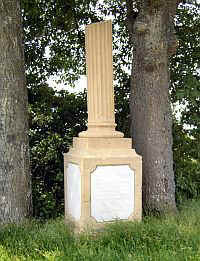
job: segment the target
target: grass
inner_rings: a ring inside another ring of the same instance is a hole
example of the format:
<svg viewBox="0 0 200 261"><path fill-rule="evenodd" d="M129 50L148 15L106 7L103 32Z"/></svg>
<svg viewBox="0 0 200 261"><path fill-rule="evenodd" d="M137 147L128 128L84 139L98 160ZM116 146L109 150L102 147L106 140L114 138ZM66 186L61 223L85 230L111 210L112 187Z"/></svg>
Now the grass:
<svg viewBox="0 0 200 261"><path fill-rule="evenodd" d="M50 221L46 223L41 223L37 221L28 222L22 226L10 225L0 227L0 261L47 260L54 261L80 261L84 260L99 261L125 261L136 260L141 261L145 260L180 261L200 260L200 201L191 201L183 205L179 213L175 216L169 216L161 218L150 217L144 218L141 223L133 222L117 222L106 227L104 232L95 234L83 233L79 235L74 235L70 232L70 228L65 225L61 219Z"/></svg>

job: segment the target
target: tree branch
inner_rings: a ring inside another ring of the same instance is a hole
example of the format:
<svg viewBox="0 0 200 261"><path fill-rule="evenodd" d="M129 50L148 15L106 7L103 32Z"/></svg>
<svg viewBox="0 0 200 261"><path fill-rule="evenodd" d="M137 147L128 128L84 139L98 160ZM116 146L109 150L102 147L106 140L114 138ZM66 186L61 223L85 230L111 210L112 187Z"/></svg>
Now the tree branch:
<svg viewBox="0 0 200 261"><path fill-rule="evenodd" d="M127 17L126 22L127 28L130 34L134 33L133 32L133 25L137 17L138 13L138 12L135 11L133 7L133 2L134 4L133 0L126 0L127 13Z"/></svg>

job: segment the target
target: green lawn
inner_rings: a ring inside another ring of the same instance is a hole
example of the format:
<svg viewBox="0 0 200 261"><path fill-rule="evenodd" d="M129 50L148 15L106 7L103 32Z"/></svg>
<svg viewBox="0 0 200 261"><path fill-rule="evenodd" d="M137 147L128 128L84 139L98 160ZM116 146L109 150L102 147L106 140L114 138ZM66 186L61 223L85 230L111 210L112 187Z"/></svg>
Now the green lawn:
<svg viewBox="0 0 200 261"><path fill-rule="evenodd" d="M0 261L47 260L75 260L80 261L84 260L99 261L101 260L106 261L146 260L179 261L200 260L200 201L192 201L182 206L180 213L175 216L170 216L163 218L144 218L142 223L132 222L120 222L107 226L104 232L93 234L86 234L74 235L70 232L70 228L65 225L62 220L58 219L44 224L34 221L21 226L12 225L1 227L0 234Z"/></svg>

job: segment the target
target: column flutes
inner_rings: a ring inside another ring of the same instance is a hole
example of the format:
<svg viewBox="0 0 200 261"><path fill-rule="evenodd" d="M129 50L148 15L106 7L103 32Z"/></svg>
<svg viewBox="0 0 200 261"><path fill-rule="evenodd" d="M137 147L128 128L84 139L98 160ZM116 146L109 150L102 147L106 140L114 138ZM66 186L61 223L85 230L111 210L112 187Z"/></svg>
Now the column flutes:
<svg viewBox="0 0 200 261"><path fill-rule="evenodd" d="M113 75L112 47L112 21L106 21L98 23L89 25L86 28L86 55L87 77L88 92L87 96L88 114L88 130L79 134L80 137L123 137L122 133L115 131L114 102Z"/></svg>

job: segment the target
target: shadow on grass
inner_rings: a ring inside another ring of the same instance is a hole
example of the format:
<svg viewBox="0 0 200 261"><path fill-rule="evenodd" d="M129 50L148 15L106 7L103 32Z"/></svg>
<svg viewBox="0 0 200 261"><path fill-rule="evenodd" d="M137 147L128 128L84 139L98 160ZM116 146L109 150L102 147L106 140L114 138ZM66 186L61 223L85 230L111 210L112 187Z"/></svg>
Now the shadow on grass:
<svg viewBox="0 0 200 261"><path fill-rule="evenodd" d="M112 224L106 225L104 232L94 233L82 233L79 235L73 235L70 224L65 225L62 219L51 220L46 223L41 223L37 221L32 221L20 226L12 225L2 226L0 232L0 261L19 260L75 260L79 261L84 260L98 261L101 260L105 261L130 260L178 260L182 261L187 260L200 260L200 201L192 201L182 205L180 213L174 216L169 216L161 218L149 217L144 218L141 223L135 222L116 222Z"/></svg>

